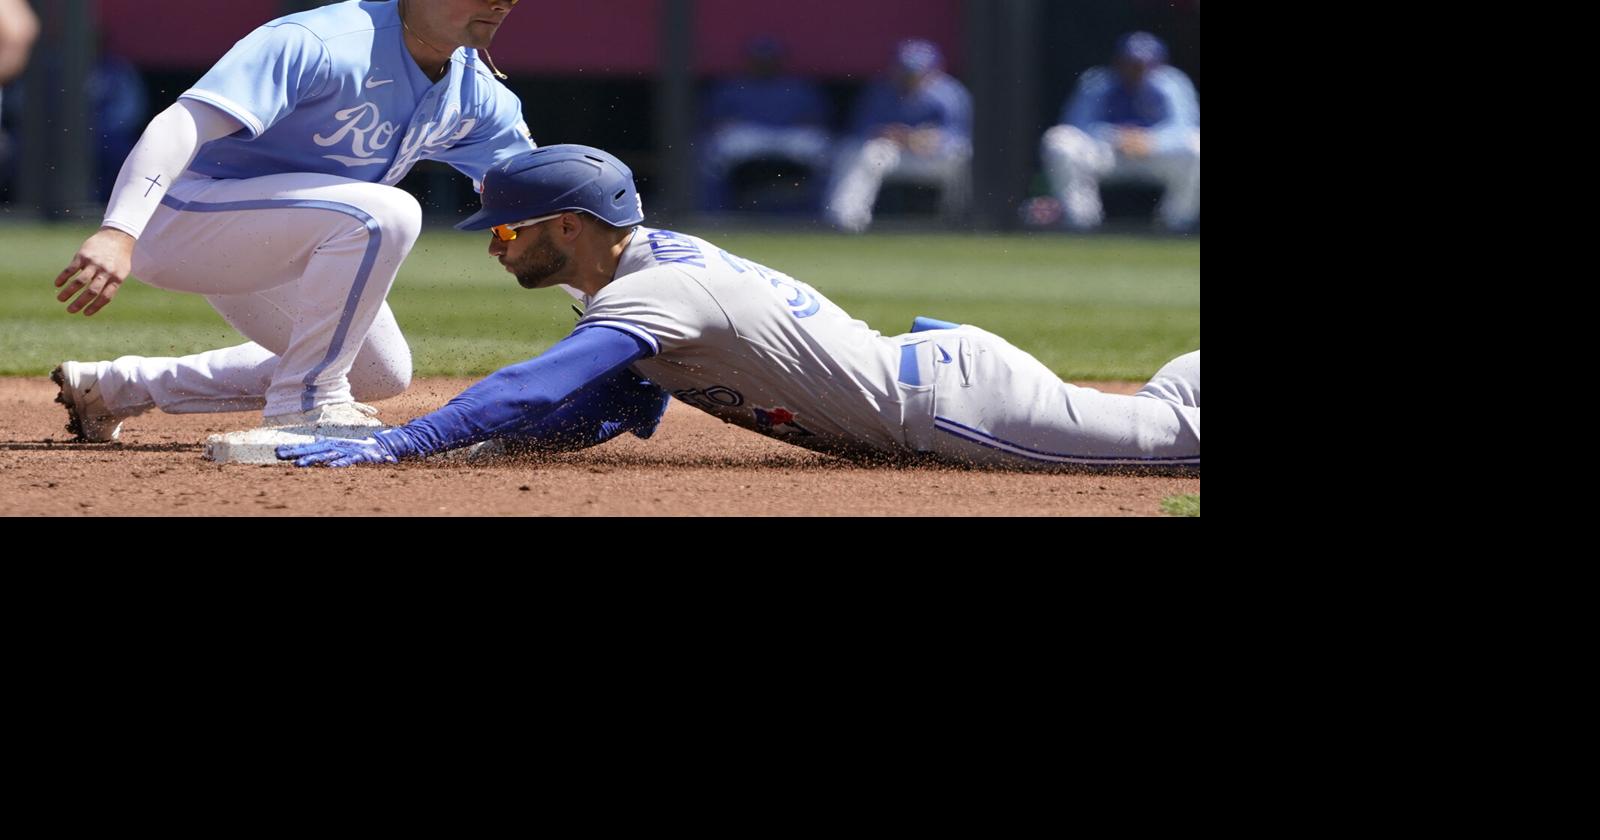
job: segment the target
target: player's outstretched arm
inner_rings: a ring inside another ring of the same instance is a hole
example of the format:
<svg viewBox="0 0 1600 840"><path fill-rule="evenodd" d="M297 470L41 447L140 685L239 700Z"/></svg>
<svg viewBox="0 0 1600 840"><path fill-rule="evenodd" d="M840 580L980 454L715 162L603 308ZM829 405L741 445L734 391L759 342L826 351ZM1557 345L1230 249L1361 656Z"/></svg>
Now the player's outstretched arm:
<svg viewBox="0 0 1600 840"><path fill-rule="evenodd" d="M125 162L113 190L101 229L89 237L55 280L59 303L78 297L69 304L67 313L92 316L109 303L130 272L134 245L173 181L186 170L203 144L243 129L243 123L217 108L191 100L180 100L153 119Z"/></svg>
<svg viewBox="0 0 1600 840"><path fill-rule="evenodd" d="M509 444L511 452L569 452L596 446L627 432L646 439L653 434L663 415L670 397L658 387L625 368L611 377L583 388L535 424L510 436L500 436ZM279 457L286 460L293 459L297 466L319 466L343 467L364 464L395 463L400 459L388 436L394 430L386 430L366 439L319 439L313 443L279 448Z"/></svg>
<svg viewBox="0 0 1600 840"><path fill-rule="evenodd" d="M500 436L508 445L508 451L566 452L580 450L604 443L624 433L630 432L643 439L651 437L663 416L670 398L660 387L627 368L585 387L534 425L518 432L514 437Z"/></svg>
<svg viewBox="0 0 1600 840"><path fill-rule="evenodd" d="M359 441L325 439L305 445L278 447L277 456L301 466L347 466L365 463L391 463L403 459L423 457L497 437L513 437L536 443L540 435L556 436L567 426L544 423L553 412L570 410L569 401L578 398L581 406L601 406L612 396L626 400L614 416L631 418L640 413L634 403L650 402L657 410L664 407L659 389L617 389L609 387L618 373L650 351L635 335L598 325L578 330L537 358L504 368L455 397L443 408L405 424ZM621 429L597 426L596 434L614 434Z"/></svg>

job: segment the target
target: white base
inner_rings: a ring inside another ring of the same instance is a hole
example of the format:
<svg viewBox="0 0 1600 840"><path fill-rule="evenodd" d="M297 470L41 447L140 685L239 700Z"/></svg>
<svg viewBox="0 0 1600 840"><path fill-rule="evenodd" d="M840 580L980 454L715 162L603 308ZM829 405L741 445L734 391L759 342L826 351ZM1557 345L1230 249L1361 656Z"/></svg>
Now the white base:
<svg viewBox="0 0 1600 840"><path fill-rule="evenodd" d="M279 446L313 443L317 437L362 439L370 437L383 427L288 427L275 429L260 428L209 436L204 444L203 458L220 463L291 466L292 462L278 459L275 450Z"/></svg>

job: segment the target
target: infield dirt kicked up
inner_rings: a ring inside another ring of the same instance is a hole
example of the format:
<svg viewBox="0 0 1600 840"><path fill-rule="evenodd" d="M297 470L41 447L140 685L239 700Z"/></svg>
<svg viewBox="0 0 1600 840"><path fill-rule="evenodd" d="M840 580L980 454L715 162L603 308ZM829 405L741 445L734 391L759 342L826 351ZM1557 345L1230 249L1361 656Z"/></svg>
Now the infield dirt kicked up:
<svg viewBox="0 0 1600 840"><path fill-rule="evenodd" d="M770 440L674 402L655 436L645 441L626 434L604 445L577 453L510 459L483 466L426 461L335 470L213 464L200 458L206 435L254 427L260 416L253 413L170 415L153 412L129 421L118 444L69 443L63 408L53 402L57 389L45 376L0 379L0 513L9 516L220 516L697 515L963 516L1162 515L1161 501L1168 496L1200 493L1199 477L1034 473L925 467L862 466ZM405 395L377 404L384 420L397 424L440 406L475 380L442 378L417 381ZM1137 383L1083 383L1107 392L1133 393Z"/></svg>

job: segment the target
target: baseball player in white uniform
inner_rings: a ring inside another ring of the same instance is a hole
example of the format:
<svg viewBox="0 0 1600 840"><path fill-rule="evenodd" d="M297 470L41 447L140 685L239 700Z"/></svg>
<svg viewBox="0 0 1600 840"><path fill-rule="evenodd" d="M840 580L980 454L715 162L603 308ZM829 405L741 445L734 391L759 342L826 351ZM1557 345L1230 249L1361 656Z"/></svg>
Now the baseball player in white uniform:
<svg viewBox="0 0 1600 840"><path fill-rule="evenodd" d="M1189 353L1164 366L1136 396L1114 395L1067 384L1034 358L984 329L919 318L909 334L885 337L794 277L722 250L699 237L646 227L630 170L619 159L592 147L559 144L521 155L486 176L482 210L459 227L493 230L489 251L528 289L564 284L587 306L573 333L536 359L502 369L464 392L438 411L363 439L327 440L277 450L300 466L393 462L496 439L558 449L593 445L628 430L648 437L670 394L725 421L810 449L847 456L918 456L959 463L1042 468L1077 466L1198 467L1200 459L1199 352Z"/></svg>
<svg viewBox="0 0 1600 840"><path fill-rule="evenodd" d="M1165 43L1150 33L1134 32L1119 38L1112 67L1095 67L1085 72L1065 105L1058 124L1047 131L1040 144L1046 172L1068 228L1091 231L1104 221L1099 187L1102 180L1154 183L1163 187L1163 197L1156 214L1163 228L1176 232L1192 231L1199 219L1201 181L1199 107L1193 82L1180 70L1167 64Z"/></svg>
<svg viewBox="0 0 1600 840"><path fill-rule="evenodd" d="M411 353L384 298L421 230L418 201L394 186L423 158L446 162L479 183L491 166L535 148L517 100L473 48L486 48L517 0L349 1L270 21L239 42L192 88L152 121L120 172L100 231L89 237L56 281L68 312L92 315L110 302L129 272L157 288L202 294L249 342L181 358L127 356L94 363L66 362L53 373L78 439L107 442L119 436L122 420L153 408L177 414L262 409L266 427L381 427L362 402L396 395L410 385Z"/></svg>

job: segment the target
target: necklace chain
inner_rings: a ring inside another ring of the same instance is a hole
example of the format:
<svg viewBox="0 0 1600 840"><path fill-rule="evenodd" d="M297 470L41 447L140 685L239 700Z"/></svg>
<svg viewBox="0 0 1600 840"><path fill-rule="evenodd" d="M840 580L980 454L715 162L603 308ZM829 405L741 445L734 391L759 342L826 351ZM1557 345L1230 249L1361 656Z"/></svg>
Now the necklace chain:
<svg viewBox="0 0 1600 840"><path fill-rule="evenodd" d="M411 29L406 21L405 8L405 0L400 0L399 15L404 29L414 37L422 44L432 50L440 51ZM504 81L509 78L495 66L487 51L483 50L484 58L488 64L491 71L496 78ZM448 68L450 61L448 55L445 62L440 69L439 73L442 77Z"/></svg>
<svg viewBox="0 0 1600 840"><path fill-rule="evenodd" d="M406 21L405 6L404 0L401 0L399 15L404 29L408 32L426 47L437 52L440 50L424 39L412 29ZM440 68L439 73L442 77L449 66L450 60L448 53L446 59Z"/></svg>

